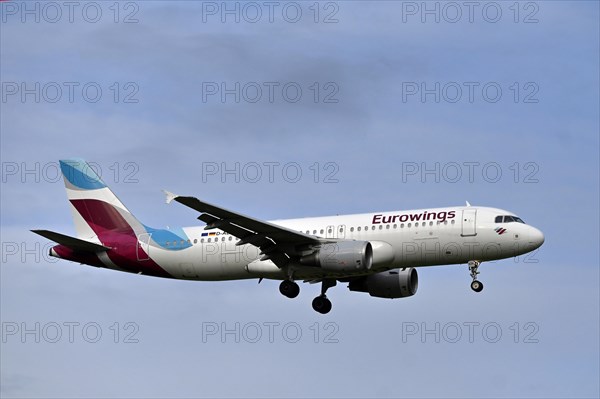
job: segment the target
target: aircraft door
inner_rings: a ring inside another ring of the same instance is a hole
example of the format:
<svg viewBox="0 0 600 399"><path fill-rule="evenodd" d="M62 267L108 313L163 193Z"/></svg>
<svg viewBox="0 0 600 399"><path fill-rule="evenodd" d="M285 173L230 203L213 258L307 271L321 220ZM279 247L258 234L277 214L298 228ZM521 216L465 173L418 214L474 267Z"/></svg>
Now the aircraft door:
<svg viewBox="0 0 600 399"><path fill-rule="evenodd" d="M471 209L467 208L462 211L462 217L461 221L462 225L461 236L476 236L476 215L477 209Z"/></svg>
<svg viewBox="0 0 600 399"><path fill-rule="evenodd" d="M138 239L136 251L138 261L144 261L149 259L149 251L150 245L151 233L143 233L138 236Z"/></svg>

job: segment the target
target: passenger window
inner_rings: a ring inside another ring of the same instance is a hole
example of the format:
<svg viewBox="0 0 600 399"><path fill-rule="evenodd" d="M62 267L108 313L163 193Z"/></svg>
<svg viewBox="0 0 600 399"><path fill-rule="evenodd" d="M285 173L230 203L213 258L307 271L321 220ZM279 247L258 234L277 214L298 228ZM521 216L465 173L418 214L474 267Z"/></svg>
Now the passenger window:
<svg viewBox="0 0 600 399"><path fill-rule="evenodd" d="M352 233L354 231L354 227L351 227L350 230Z"/></svg>
<svg viewBox="0 0 600 399"><path fill-rule="evenodd" d="M431 220L430 225L431 226L433 226L433 222Z"/></svg>
<svg viewBox="0 0 600 399"><path fill-rule="evenodd" d="M196 239L194 239L194 244L197 244L198 240Z"/></svg>
<svg viewBox="0 0 600 399"><path fill-rule="evenodd" d="M451 224L455 224L455 220L453 220L452 219Z"/></svg>
<svg viewBox="0 0 600 399"><path fill-rule="evenodd" d="M411 223L407 223L409 224L406 226L410 228L411 227Z"/></svg>
<svg viewBox="0 0 600 399"><path fill-rule="evenodd" d="M361 226L357 227L357 231L361 232L359 231L361 231L361 227L359 227Z"/></svg>
<svg viewBox="0 0 600 399"><path fill-rule="evenodd" d="M204 239L200 239L202 240L199 242L204 243Z"/></svg>
<svg viewBox="0 0 600 399"><path fill-rule="evenodd" d="M313 235L316 235L317 231L318 230L313 230Z"/></svg>
<svg viewBox="0 0 600 399"><path fill-rule="evenodd" d="M324 232L324 231L322 228L320 231L320 234L323 234Z"/></svg>
<svg viewBox="0 0 600 399"><path fill-rule="evenodd" d="M397 224L394 224L393 227L395 230L397 228Z"/></svg>
<svg viewBox="0 0 600 399"><path fill-rule="evenodd" d="M170 247L170 243L168 240L166 243L167 248L169 245Z"/></svg>
<svg viewBox="0 0 600 399"><path fill-rule="evenodd" d="M376 227L374 226L372 226L372 230L375 230Z"/></svg>
<svg viewBox="0 0 600 399"><path fill-rule="evenodd" d="M388 225L390 224L386 225L386 229L390 229L390 225Z"/></svg>
<svg viewBox="0 0 600 399"><path fill-rule="evenodd" d="M208 238L207 242L210 243L211 242L211 238Z"/></svg>
<svg viewBox="0 0 600 399"><path fill-rule="evenodd" d="M403 223L399 226L402 228L404 228L404 223Z"/></svg>
<svg viewBox="0 0 600 399"><path fill-rule="evenodd" d="M379 229L382 230L383 228L382 224L381 226L380 224Z"/></svg>

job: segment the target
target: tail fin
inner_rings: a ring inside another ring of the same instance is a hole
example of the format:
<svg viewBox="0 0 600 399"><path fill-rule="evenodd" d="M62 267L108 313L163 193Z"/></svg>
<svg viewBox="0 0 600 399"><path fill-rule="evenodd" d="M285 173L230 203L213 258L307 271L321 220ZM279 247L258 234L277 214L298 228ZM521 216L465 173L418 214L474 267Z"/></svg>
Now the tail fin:
<svg viewBox="0 0 600 399"><path fill-rule="evenodd" d="M60 165L63 177L75 224L76 231L79 238L88 239L94 237L100 237L108 231L135 231L141 224L131 213L108 187L86 161L79 159L70 159L68 160L60 160Z"/></svg>

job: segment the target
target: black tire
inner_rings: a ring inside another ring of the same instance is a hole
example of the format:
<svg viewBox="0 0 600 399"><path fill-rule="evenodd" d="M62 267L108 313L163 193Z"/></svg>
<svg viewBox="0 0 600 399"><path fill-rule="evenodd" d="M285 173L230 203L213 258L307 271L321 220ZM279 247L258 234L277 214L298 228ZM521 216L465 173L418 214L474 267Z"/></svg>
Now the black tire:
<svg viewBox="0 0 600 399"><path fill-rule="evenodd" d="M471 289L476 292L481 292L483 289L483 283L477 280L473 280L473 281L471 284Z"/></svg>
<svg viewBox="0 0 600 399"><path fill-rule="evenodd" d="M279 289L281 294L289 298L294 298L298 296L300 291L300 288L297 283L291 281L285 280L281 282Z"/></svg>
<svg viewBox="0 0 600 399"><path fill-rule="evenodd" d="M330 312L332 308L332 304L330 300L325 296L321 295L313 299L312 305L313 309L319 313L324 314L326 314Z"/></svg>

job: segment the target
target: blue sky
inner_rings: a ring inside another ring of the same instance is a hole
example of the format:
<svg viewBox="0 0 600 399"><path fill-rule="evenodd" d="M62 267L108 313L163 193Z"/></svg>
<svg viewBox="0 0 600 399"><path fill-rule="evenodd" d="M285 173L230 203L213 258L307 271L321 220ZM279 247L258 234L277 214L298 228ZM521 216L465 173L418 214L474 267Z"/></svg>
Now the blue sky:
<svg viewBox="0 0 600 399"><path fill-rule="evenodd" d="M593 1L477 2L471 18L463 3L426 3L440 15L425 13L423 2L320 2L317 14L313 2L276 3L271 23L265 3L227 3L240 14L222 14L222 2L119 2L118 15L112 2L78 3L71 23L67 4L26 2L35 14L26 14L24 3L2 2L0 33L0 153L2 160L0 305L3 336L0 355L1 395L9 397L599 397L599 334L599 5ZM46 242L28 231L39 227L75 234L61 179L55 179L57 159L79 157L95 162L104 179L137 217L152 227L195 225L197 215L181 206L164 204L161 188L195 196L259 218L270 219L459 205L465 202L508 209L543 231L547 242L532 256L484 264L480 269L486 289L476 296L470 289L466 265L419 269L419 292L414 297L390 301L348 291L343 283L328 291L334 310L323 318L309 307L320 287L306 284L295 301L282 297L274 281L208 282L171 281L108 271L46 258ZM240 335L207 335L207 327L238 329ZM41 336L8 333L12 327L35 329L38 322ZM94 343L80 329L99 327L103 335ZM221 86L233 91L223 97L206 90ZM50 342L56 324L64 335L55 343ZM261 179L248 174L261 165ZM257 325L262 339L251 343ZM67 324L76 329L71 343ZM463 335L453 342L457 325ZM293 103L297 87L303 95Z"/></svg>

